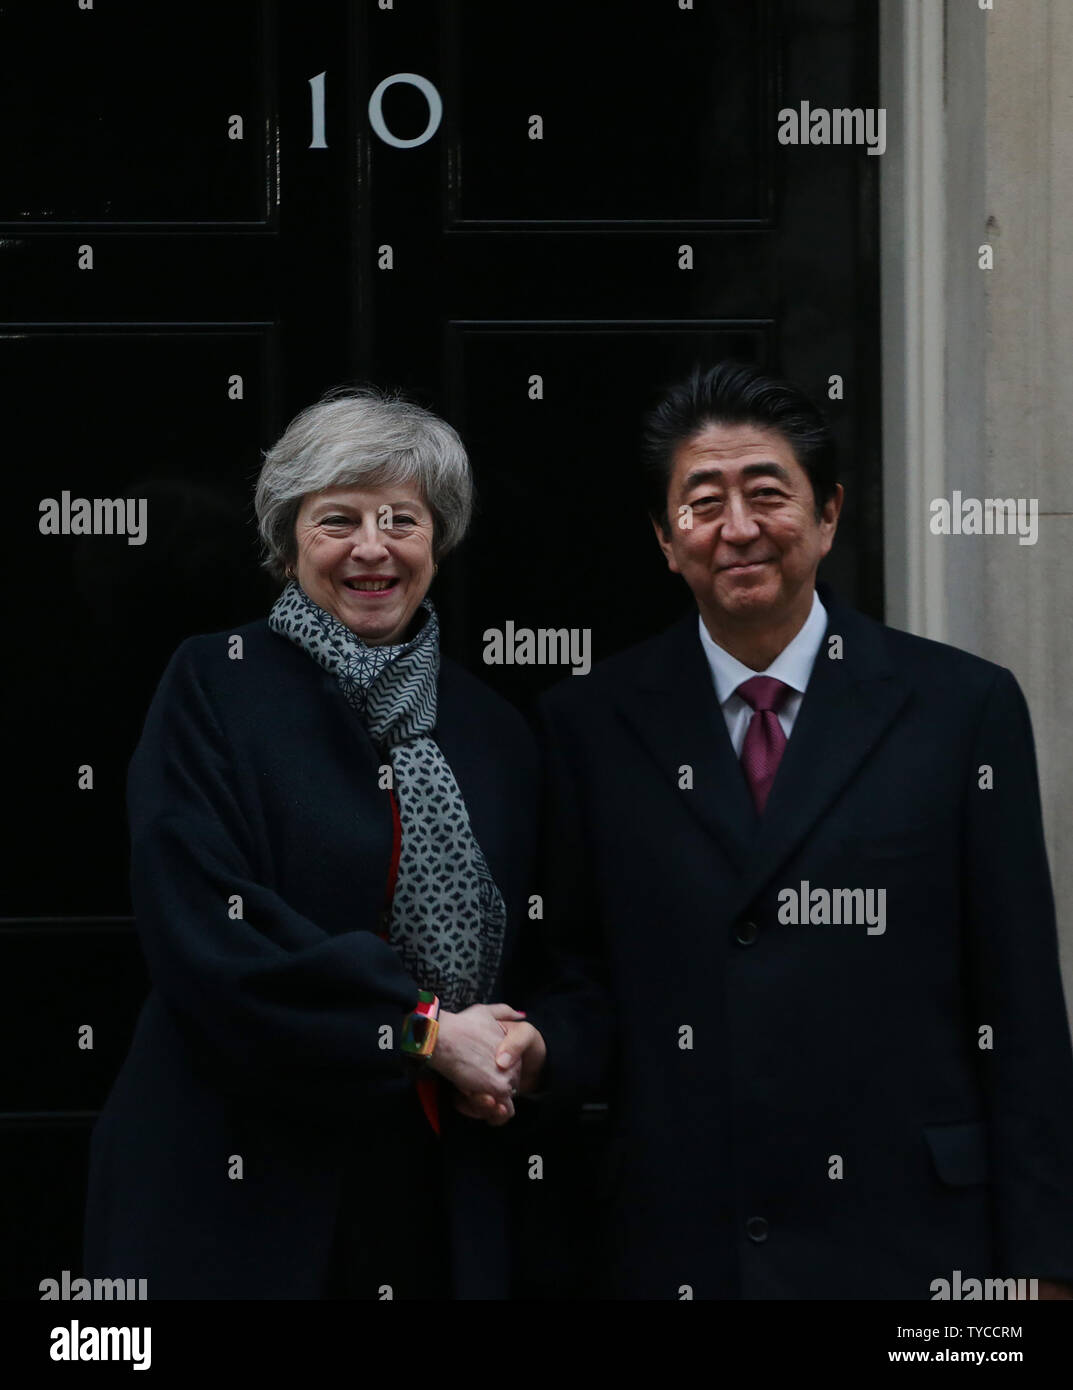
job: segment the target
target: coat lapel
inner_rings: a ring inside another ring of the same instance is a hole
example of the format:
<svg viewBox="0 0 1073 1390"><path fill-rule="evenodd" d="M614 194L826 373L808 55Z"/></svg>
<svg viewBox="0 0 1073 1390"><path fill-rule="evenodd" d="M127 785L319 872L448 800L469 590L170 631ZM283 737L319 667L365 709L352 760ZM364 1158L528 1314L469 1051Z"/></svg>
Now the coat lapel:
<svg viewBox="0 0 1073 1390"><path fill-rule="evenodd" d="M674 787L679 788L680 770L685 764L692 770L693 788L678 790L683 802L722 846L739 873L747 861L758 821L739 762L735 757L699 637L695 610L648 646L632 683L618 691L619 707L633 731Z"/></svg>
<svg viewBox="0 0 1073 1390"><path fill-rule="evenodd" d="M677 787L680 767L687 763L693 770L693 788L680 793L686 805L724 849L740 876L733 892L736 913L768 884L859 769L907 700L908 691L891 666L880 627L844 605L824 586L820 594L828 613L827 630L762 818L756 816L746 782L732 747L699 638L695 610L648 646L633 681L621 689L617 698L622 714L665 776ZM828 638L836 634L843 639L842 658L830 659Z"/></svg>
<svg viewBox="0 0 1073 1390"><path fill-rule="evenodd" d="M892 669L880 627L841 603L825 588L820 594L828 613L827 629L746 864L740 886L740 909L768 884L810 831L816 826L871 753L908 698L908 690ZM842 658L830 659L829 637L842 637Z"/></svg>

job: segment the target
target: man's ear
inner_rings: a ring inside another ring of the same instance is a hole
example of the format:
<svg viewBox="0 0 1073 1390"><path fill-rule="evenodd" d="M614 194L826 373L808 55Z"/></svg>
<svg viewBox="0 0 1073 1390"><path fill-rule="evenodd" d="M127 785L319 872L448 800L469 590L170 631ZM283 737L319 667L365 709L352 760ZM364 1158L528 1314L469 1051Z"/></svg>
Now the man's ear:
<svg viewBox="0 0 1073 1390"><path fill-rule="evenodd" d="M825 544L824 555L828 552L834 540L844 499L844 490L841 484L836 484L832 496L824 503L821 513L821 528L824 532Z"/></svg>
<svg viewBox="0 0 1073 1390"><path fill-rule="evenodd" d="M660 519L654 516L650 516L658 544L663 553L671 572L676 573L680 572L675 558L669 533L665 533Z"/></svg>

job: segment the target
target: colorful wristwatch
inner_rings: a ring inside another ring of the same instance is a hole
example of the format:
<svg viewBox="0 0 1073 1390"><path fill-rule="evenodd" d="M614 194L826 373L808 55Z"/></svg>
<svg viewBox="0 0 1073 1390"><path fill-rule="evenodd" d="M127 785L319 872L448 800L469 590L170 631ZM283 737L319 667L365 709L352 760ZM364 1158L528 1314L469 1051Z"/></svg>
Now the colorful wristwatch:
<svg viewBox="0 0 1073 1390"><path fill-rule="evenodd" d="M437 1039L439 1024L440 1000L433 991L419 990L419 1001L417 1007L404 1017L402 1037L400 1046L403 1053L412 1058L427 1059L433 1054Z"/></svg>

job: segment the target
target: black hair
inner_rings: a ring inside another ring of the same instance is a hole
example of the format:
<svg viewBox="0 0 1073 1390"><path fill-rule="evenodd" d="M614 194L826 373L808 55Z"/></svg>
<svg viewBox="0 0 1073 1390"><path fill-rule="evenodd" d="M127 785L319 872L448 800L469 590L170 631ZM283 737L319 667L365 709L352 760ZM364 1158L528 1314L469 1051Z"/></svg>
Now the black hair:
<svg viewBox="0 0 1073 1390"><path fill-rule="evenodd" d="M746 424L779 432L787 442L810 480L817 517L834 493L838 482L836 450L831 431L821 411L797 385L762 372L757 366L725 360L708 367L695 366L688 377L669 387L643 420L642 465L647 509L664 533L668 532L667 495L677 448L711 424Z"/></svg>

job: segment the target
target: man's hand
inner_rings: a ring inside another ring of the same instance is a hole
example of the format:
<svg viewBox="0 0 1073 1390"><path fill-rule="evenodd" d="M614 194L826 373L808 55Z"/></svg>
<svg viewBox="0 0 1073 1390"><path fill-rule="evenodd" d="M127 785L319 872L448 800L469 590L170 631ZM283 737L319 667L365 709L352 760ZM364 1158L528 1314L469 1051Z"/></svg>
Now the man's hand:
<svg viewBox="0 0 1073 1390"><path fill-rule="evenodd" d="M538 1029L526 1022L515 1021L503 1025L504 1037L496 1057L496 1064L502 1073L511 1077L519 1094L525 1094L533 1090L537 1084L546 1058L546 1045ZM491 1126L504 1125L514 1114L513 1104L505 1105L492 1093L456 1094L455 1105L459 1111L470 1118L486 1120ZM513 1012L509 1015L500 1016L518 1019L522 1016Z"/></svg>
<svg viewBox="0 0 1073 1390"><path fill-rule="evenodd" d="M1038 1283L1038 1298L1042 1301L1058 1301L1073 1300L1073 1291L1066 1285L1052 1281L1040 1279Z"/></svg>
<svg viewBox="0 0 1073 1390"><path fill-rule="evenodd" d="M490 1005L473 1005L457 1014L441 1010L436 1044L427 1065L442 1075L461 1092L488 1094L492 1101L491 1113L497 1113L497 1107L507 1107L512 1115L511 1094L520 1067L497 1065L496 1055L504 1041L505 1026L498 1020L521 1020L524 1015L502 1003Z"/></svg>

